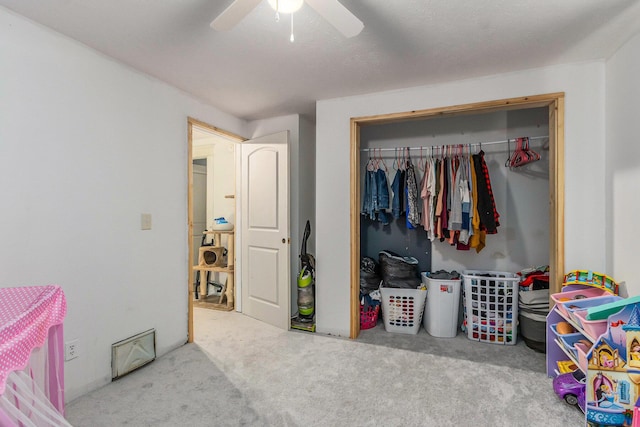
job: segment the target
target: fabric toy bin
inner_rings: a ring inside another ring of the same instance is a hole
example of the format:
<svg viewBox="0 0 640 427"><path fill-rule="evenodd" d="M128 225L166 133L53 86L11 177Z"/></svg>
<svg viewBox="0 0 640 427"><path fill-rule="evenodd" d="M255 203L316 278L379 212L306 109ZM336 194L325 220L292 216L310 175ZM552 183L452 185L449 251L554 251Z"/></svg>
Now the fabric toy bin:
<svg viewBox="0 0 640 427"><path fill-rule="evenodd" d="M467 336L471 340L490 343L512 345L516 344L517 336L519 276L515 273L495 271L465 270L462 275L463 280L464 320Z"/></svg>
<svg viewBox="0 0 640 427"><path fill-rule="evenodd" d="M420 328L423 315L427 292L426 289L404 289L398 288L380 287L382 302L382 313L385 329L388 332L411 334L417 334Z"/></svg>

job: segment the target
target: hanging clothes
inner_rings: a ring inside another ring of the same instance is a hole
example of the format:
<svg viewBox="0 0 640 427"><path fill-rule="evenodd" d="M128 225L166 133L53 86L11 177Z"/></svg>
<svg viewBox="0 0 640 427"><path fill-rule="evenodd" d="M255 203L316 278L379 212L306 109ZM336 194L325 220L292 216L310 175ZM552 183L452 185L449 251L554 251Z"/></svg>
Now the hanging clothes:
<svg viewBox="0 0 640 427"><path fill-rule="evenodd" d="M462 166L459 158L455 157L452 161L452 177L453 189L451 199L450 224L449 228L452 230L458 231L462 230L462 170L463 166Z"/></svg>
<svg viewBox="0 0 640 427"><path fill-rule="evenodd" d="M434 214L435 206L434 202L436 190L435 167L435 160L431 157L426 160L425 165L425 173L423 179L423 184L421 187L421 197L423 200L423 208L422 223L428 238L432 243L435 239L434 230Z"/></svg>
<svg viewBox="0 0 640 427"><path fill-rule="evenodd" d="M404 215L405 211L404 195L405 191L405 171L402 169L397 169L394 179L392 183L392 191L393 195L392 204L392 213L393 217L397 219Z"/></svg>
<svg viewBox="0 0 640 427"><path fill-rule="evenodd" d="M460 179L460 184L459 188L461 200L461 228L459 238L459 243L468 247L468 244L470 236L470 218L471 202L469 180L469 163L468 158L463 157L460 167L461 169L459 173Z"/></svg>
<svg viewBox="0 0 640 427"><path fill-rule="evenodd" d="M416 176L415 169L410 159L407 160L406 174L407 210L407 224L408 228L414 228L420 226L420 216L418 202L419 197L418 192L417 180Z"/></svg>
<svg viewBox="0 0 640 427"><path fill-rule="evenodd" d="M449 238L448 222L449 206L448 199L449 201L449 183L448 179L449 175L449 162L447 158L444 158L442 164L443 164L442 177L442 203L441 226L441 235L440 240L443 241Z"/></svg>
<svg viewBox="0 0 640 427"><path fill-rule="evenodd" d="M373 212L374 198L377 198L377 194L373 194L378 192L375 187L373 176L373 171L365 170L364 183L364 187L361 214L367 216L371 219L373 219Z"/></svg>
<svg viewBox="0 0 640 427"><path fill-rule="evenodd" d="M477 181L478 197L477 211L480 217L480 221L487 234L496 234L499 223L499 215L496 208L494 199L488 169L484 157L484 152L481 150L478 155L473 155L474 164Z"/></svg>
<svg viewBox="0 0 640 427"><path fill-rule="evenodd" d="M370 160L365 171L364 184L363 206L360 213L372 220L379 220L384 225L388 225L390 221L388 214L385 209L389 209L389 191L386 173L383 169L376 166Z"/></svg>
<svg viewBox="0 0 640 427"><path fill-rule="evenodd" d="M437 195L436 206L434 214L436 227L435 230L435 238L439 239L443 237L442 228L443 204L443 197L444 167L444 160L440 159L437 163L437 174L438 180L436 185Z"/></svg>
<svg viewBox="0 0 640 427"><path fill-rule="evenodd" d="M376 184L377 194L377 202L376 211L378 215L378 220L384 225L388 225L390 222L389 214L385 211L390 208L390 204L389 189L386 171L379 167L376 172L375 180Z"/></svg>
<svg viewBox="0 0 640 427"><path fill-rule="evenodd" d="M478 192L478 187L477 183L478 181L475 168L472 163L471 171L472 183L472 195L473 203L470 211L473 215L471 220L472 228L472 235L469 242L469 246L476 249L477 254L485 247L485 231L481 230L480 219L477 208Z"/></svg>
<svg viewBox="0 0 640 427"><path fill-rule="evenodd" d="M392 217L397 219L403 216L406 227L412 229L422 226L431 242L437 239L461 250L475 249L479 253L486 245L486 234L496 234L500 223L484 151L480 150L477 154L465 153L463 145L453 147L443 148L439 155L435 156L431 153L424 161L424 169L420 165L414 166L407 149L403 149L402 159L396 158L393 165L397 167L391 187L392 194L390 195L386 172L378 166L380 159L373 162L373 167L368 167L366 172L362 214L385 225L390 223ZM424 170L423 177L419 176L419 170Z"/></svg>

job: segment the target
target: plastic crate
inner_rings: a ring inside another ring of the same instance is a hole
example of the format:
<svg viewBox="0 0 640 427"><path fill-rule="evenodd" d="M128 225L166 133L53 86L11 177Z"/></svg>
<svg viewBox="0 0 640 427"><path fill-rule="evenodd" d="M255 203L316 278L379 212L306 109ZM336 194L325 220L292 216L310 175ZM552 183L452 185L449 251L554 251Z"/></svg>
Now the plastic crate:
<svg viewBox="0 0 640 427"><path fill-rule="evenodd" d="M426 289L405 289L382 287L380 289L382 300L382 314L386 332L392 332L410 334L417 334L421 325L427 293Z"/></svg>
<svg viewBox="0 0 640 427"><path fill-rule="evenodd" d="M516 344L517 338L518 303L519 277L514 273L494 271L467 270L463 272L463 282L464 314L467 337L472 340L497 344L512 345Z"/></svg>

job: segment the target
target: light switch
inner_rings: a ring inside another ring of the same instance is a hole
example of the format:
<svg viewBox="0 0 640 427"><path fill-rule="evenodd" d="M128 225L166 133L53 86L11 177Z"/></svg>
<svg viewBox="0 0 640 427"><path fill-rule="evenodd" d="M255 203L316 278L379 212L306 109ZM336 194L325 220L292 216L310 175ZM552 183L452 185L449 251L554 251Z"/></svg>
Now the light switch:
<svg viewBox="0 0 640 427"><path fill-rule="evenodd" d="M148 213L142 213L141 216L141 230L151 230L152 228L152 215Z"/></svg>

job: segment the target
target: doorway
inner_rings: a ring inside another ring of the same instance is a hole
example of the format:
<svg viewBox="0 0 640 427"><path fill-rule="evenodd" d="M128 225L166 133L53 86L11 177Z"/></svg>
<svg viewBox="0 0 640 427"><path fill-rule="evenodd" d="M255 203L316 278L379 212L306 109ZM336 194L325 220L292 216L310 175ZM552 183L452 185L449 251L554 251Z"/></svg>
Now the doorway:
<svg viewBox="0 0 640 427"><path fill-rule="evenodd" d="M400 122L411 120L423 120L439 117L451 117L459 115L479 114L493 112L547 107L549 116L549 241L550 293L558 292L561 285L564 269L564 97L564 93L549 94L500 100L423 110L396 113L356 118L351 118L351 134L350 141L351 163L350 183L351 187L351 261L351 296L350 337L354 340L360 333L360 301L359 297L360 271L360 202L361 198L360 179L360 130L362 126L367 126Z"/></svg>
<svg viewBox="0 0 640 427"><path fill-rule="evenodd" d="M189 249L188 258L189 262L188 293L188 342L194 342L193 311L196 289L196 273L192 267L198 263L199 253L198 249L202 242L203 232L212 225L214 218L223 217L232 224L236 224L237 210L235 198L236 172L236 145L246 139L192 118L188 118L188 227ZM227 278L223 272L211 273L210 278L202 277L205 282L224 284ZM220 291L216 286L205 286L203 290ZM227 246L236 242L216 242ZM232 234L226 239L238 237Z"/></svg>

